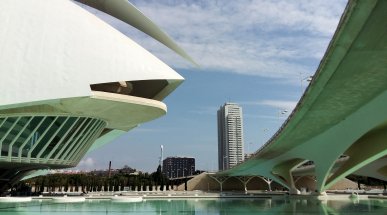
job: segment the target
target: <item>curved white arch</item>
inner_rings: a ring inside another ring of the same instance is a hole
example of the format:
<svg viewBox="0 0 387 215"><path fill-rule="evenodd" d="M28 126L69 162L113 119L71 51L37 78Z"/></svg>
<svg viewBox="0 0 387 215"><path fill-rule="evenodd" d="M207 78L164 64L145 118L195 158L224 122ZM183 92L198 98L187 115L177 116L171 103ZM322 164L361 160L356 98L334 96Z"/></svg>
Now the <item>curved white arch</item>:
<svg viewBox="0 0 387 215"><path fill-rule="evenodd" d="M130 25L147 34L160 42L187 60L196 65L197 65L191 57L180 47L164 32L154 23L139 10L127 0L117 0L113 1L109 0L75 0L77 1L106 13Z"/></svg>

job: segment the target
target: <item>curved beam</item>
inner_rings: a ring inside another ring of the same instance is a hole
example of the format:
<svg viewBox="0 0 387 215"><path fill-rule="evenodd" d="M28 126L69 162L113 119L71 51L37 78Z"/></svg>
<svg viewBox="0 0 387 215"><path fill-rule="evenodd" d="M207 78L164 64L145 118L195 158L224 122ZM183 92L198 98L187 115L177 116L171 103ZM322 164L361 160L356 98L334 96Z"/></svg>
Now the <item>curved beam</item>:
<svg viewBox="0 0 387 215"><path fill-rule="evenodd" d="M325 188L325 190L346 176L356 171L366 165L382 157L387 155L387 146L386 142L387 136L387 125L385 125L370 131L357 141L344 153L350 156L349 157L348 161L343 164L327 181Z"/></svg>
<svg viewBox="0 0 387 215"><path fill-rule="evenodd" d="M272 191L271 186L271 184L274 180L270 178L267 177L267 178L263 176L259 176L259 175L255 177L259 178L267 183L269 191ZM248 183L250 180L247 182Z"/></svg>
<svg viewBox="0 0 387 215"><path fill-rule="evenodd" d="M223 183L230 178L232 177L228 176L219 176L215 175L207 174L208 176L218 182L220 186L220 192L223 192Z"/></svg>
<svg viewBox="0 0 387 215"><path fill-rule="evenodd" d="M197 66L198 64L179 46L164 32L153 22L147 17L139 10L127 0L113 0L115 1L107 0L74 0L76 1L106 13L134 27L152 37L169 48L174 51L181 56L192 63Z"/></svg>
<svg viewBox="0 0 387 215"><path fill-rule="evenodd" d="M283 161L284 162L277 164L274 168L273 166L272 174L276 176L279 178L281 178L277 176L281 176L284 180L283 182L287 184L289 187L294 188L295 188L294 184L295 184L293 179L292 172L294 169L305 162L306 162L305 159L299 158L294 158L289 160Z"/></svg>

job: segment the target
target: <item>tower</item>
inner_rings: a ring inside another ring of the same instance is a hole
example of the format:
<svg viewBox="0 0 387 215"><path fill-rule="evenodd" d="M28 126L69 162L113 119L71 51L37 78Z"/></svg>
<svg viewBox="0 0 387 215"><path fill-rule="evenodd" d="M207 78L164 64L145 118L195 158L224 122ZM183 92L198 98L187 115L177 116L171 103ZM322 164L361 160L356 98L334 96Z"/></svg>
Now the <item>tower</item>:
<svg viewBox="0 0 387 215"><path fill-rule="evenodd" d="M226 103L222 106L221 106L217 113L218 125L218 166L219 170L225 170L230 168L244 161L243 127L242 108L238 105L234 103Z"/></svg>
<svg viewBox="0 0 387 215"><path fill-rule="evenodd" d="M108 174L108 178L112 177L111 176L111 161L109 161Z"/></svg>
<svg viewBox="0 0 387 215"><path fill-rule="evenodd" d="M161 145L160 148L161 152L159 164L161 168L161 171L163 171L163 145Z"/></svg>

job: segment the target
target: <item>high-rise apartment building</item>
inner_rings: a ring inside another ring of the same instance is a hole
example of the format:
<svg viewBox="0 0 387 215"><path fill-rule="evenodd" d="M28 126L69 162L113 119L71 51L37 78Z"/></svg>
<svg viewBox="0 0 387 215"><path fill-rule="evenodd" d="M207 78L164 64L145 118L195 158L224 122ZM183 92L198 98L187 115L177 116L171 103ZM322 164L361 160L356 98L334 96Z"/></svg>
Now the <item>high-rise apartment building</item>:
<svg viewBox="0 0 387 215"><path fill-rule="evenodd" d="M163 160L163 172L165 176L169 178L173 178L184 177L194 175L195 171L195 159L190 157L167 157L167 158Z"/></svg>
<svg viewBox="0 0 387 215"><path fill-rule="evenodd" d="M234 103L226 103L222 106L221 106L217 113L218 125L218 165L219 170L225 170L231 168L244 160L244 154L243 131L243 127L242 108Z"/></svg>

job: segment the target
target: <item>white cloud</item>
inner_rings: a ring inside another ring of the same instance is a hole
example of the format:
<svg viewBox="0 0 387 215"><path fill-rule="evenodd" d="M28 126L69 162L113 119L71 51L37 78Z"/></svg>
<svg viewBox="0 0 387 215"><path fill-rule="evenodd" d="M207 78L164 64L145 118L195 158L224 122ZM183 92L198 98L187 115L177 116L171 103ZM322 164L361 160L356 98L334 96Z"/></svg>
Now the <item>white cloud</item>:
<svg viewBox="0 0 387 215"><path fill-rule="evenodd" d="M264 100L260 103L263 105L285 109L289 111L293 110L297 104L297 101L290 101L272 100Z"/></svg>
<svg viewBox="0 0 387 215"><path fill-rule="evenodd" d="M244 114L243 117L245 118L258 119L273 120L278 120L278 116L270 115L260 115L248 114Z"/></svg>
<svg viewBox="0 0 387 215"><path fill-rule="evenodd" d="M131 1L142 11L162 28L190 54L200 66L200 70L220 71L282 79L294 79L290 83L297 83L298 73L314 73L317 66L332 36L345 5L345 0L327 0L303 1L271 0L210 1L202 0L193 1L183 0L157 0L139 1ZM125 24L111 18L107 18L110 23L175 68L193 68L189 64L174 53L143 34L133 30Z"/></svg>
<svg viewBox="0 0 387 215"><path fill-rule="evenodd" d="M86 157L82 159L79 163L77 167L77 168L86 169L92 169L94 168L96 163L94 159L90 157Z"/></svg>
<svg viewBox="0 0 387 215"><path fill-rule="evenodd" d="M247 105L262 105L277 108L282 110L286 110L289 112L293 110L296 106L297 105L297 101L279 100L263 100L261 101L244 102L240 102L240 104Z"/></svg>

